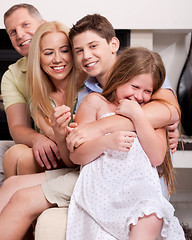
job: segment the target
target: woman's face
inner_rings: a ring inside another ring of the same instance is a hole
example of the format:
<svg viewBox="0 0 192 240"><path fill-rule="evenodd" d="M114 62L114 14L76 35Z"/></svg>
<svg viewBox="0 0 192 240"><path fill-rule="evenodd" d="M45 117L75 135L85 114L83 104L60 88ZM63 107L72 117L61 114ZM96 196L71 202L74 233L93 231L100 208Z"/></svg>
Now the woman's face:
<svg viewBox="0 0 192 240"><path fill-rule="evenodd" d="M64 80L69 74L73 66L72 52L71 51L70 45L67 38L65 34L61 32L52 32L54 33L49 33L43 36L40 43L40 56L41 66L42 68L48 75L53 82L58 81Z"/></svg>

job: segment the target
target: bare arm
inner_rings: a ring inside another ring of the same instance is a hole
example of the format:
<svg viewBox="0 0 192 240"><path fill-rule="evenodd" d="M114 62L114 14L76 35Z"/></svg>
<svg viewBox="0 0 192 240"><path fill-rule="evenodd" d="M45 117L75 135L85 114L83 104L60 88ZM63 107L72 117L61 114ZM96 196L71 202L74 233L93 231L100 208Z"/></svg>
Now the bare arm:
<svg viewBox="0 0 192 240"><path fill-rule="evenodd" d="M151 162L153 166L159 166L163 162L165 155L167 146L166 141L166 133L165 128L157 129L155 131L151 124L146 117L140 105L135 101L125 100L121 100L116 112L130 118L134 123L138 139L139 139L140 143Z"/></svg>
<svg viewBox="0 0 192 240"><path fill-rule="evenodd" d="M49 170L51 168L50 161L53 167L56 163L55 155L58 159L59 157L59 153L57 145L51 140L49 139L45 136L39 133L32 129L31 124L30 114L28 110L27 105L23 103L17 103L19 104L14 104L8 107L6 111L7 119L10 133L15 143L20 143L28 145L28 146L33 148L33 151L35 158L41 167L42 167L46 166Z"/></svg>
<svg viewBox="0 0 192 240"><path fill-rule="evenodd" d="M134 131L135 129L132 121L128 118L121 116L116 115L110 117L101 119L97 121L84 124L77 127L73 133L73 138L71 138L71 151L73 147L77 147L84 142L91 139L92 136L97 137L101 136L109 132L121 131L125 130L126 131ZM168 102L170 102L173 104L165 104L160 101L153 101L144 105L143 110L150 123L152 124L153 128L161 128L168 125L179 121L179 115L177 109L178 103L175 97L171 91L166 89L162 89L154 94L153 98L158 99L163 99ZM178 137L173 140L178 141ZM174 128L177 129L177 123Z"/></svg>
<svg viewBox="0 0 192 240"><path fill-rule="evenodd" d="M49 122L46 122L42 115L39 113L37 117L38 121L38 126L48 138L55 142L55 134L52 127L47 123Z"/></svg>
<svg viewBox="0 0 192 240"><path fill-rule="evenodd" d="M62 106L54 108L53 111L53 113L51 117L51 125L54 132L55 138L55 140L59 149L61 157L62 160L67 167L74 167L75 165L69 158L69 152L66 145L66 137L68 132L66 128L68 125L71 119L71 117L70 108L64 105L62 105Z"/></svg>
<svg viewBox="0 0 192 240"><path fill-rule="evenodd" d="M73 151L70 154L70 158L73 162L77 164L84 165L94 160L99 156L105 151L110 149L112 150L129 151L133 141L133 138L136 136L134 132L126 131L118 131L108 135L104 135L100 137L93 137L89 140L85 142ZM98 109L102 108L105 103L101 98L93 94L86 97L86 98L81 105L76 116L76 120L78 124L82 124L94 121L96 121L98 114ZM70 139L72 135L67 136L67 143L71 143Z"/></svg>

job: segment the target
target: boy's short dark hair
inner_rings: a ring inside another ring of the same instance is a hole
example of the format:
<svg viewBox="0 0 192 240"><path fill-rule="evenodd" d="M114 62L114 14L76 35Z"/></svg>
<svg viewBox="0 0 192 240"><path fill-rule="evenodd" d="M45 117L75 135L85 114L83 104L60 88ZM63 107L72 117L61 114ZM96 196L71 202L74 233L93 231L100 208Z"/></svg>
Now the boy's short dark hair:
<svg viewBox="0 0 192 240"><path fill-rule="evenodd" d="M91 15L87 15L78 21L76 22L78 23L74 24L69 33L69 37L71 41L72 41L74 37L81 33L86 32L84 31L90 30L96 32L100 37L105 38L108 43L109 43L112 38L116 36L115 31L112 25L105 17L98 14L95 14Z"/></svg>

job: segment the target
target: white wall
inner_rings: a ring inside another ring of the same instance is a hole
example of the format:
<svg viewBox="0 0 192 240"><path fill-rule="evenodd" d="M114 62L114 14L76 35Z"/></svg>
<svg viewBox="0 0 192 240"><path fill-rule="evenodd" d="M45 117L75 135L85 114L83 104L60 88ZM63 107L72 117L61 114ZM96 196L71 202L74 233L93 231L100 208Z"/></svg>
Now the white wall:
<svg viewBox="0 0 192 240"><path fill-rule="evenodd" d="M176 89L176 87L179 76L187 55L189 45L188 36L192 28L192 16L191 12L192 8L192 0L120 0L116 1L108 0L99 0L95 1L85 0L55 0L51 1L25 0L26 1L4 0L0 10L0 28L4 28L3 19L3 15L6 10L14 4L25 2L34 5L41 13L44 19L49 21L54 20L62 21L69 27L83 16L90 13L99 13L107 17L116 29L132 29L131 36L131 44L145 46L159 52L164 60L168 76L174 89ZM158 29L159 32L155 32L154 29ZM167 32L163 31L167 28Z"/></svg>
<svg viewBox="0 0 192 240"><path fill-rule="evenodd" d="M3 15L6 10L14 4L23 2L30 3L37 7L46 20L57 20L62 21L69 27L79 19L89 13L99 13L106 16L112 23L115 28L124 29L192 29L192 16L191 12L192 8L192 0L120 0L116 1L108 0L98 0L94 1L86 0L55 0L51 1L49 0L45 1L37 0L1 0L0 16L2 16L0 20L0 28L4 28L3 21Z"/></svg>

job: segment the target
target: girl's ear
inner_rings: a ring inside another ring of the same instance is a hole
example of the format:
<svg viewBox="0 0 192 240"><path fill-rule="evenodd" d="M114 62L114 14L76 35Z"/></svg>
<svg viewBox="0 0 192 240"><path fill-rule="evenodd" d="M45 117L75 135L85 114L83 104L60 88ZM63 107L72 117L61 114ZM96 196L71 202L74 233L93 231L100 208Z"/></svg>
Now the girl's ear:
<svg viewBox="0 0 192 240"><path fill-rule="evenodd" d="M118 39L119 38L113 37L111 40L112 53L114 54L115 52L116 54L119 49L120 43Z"/></svg>

